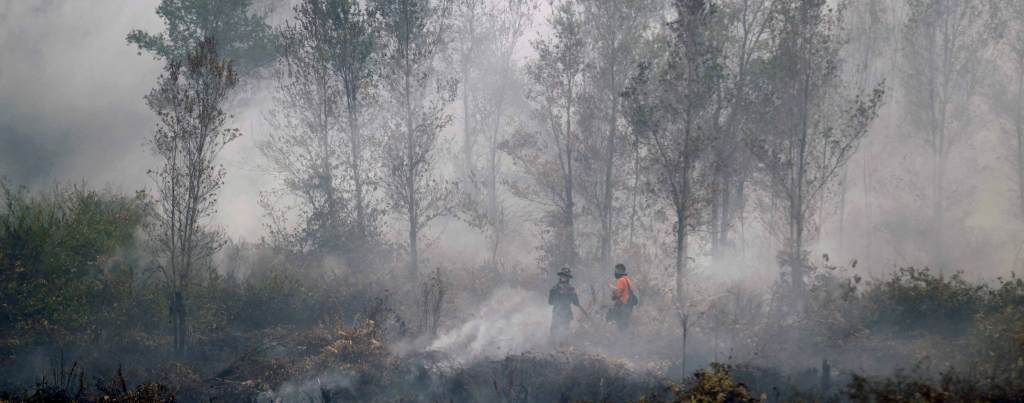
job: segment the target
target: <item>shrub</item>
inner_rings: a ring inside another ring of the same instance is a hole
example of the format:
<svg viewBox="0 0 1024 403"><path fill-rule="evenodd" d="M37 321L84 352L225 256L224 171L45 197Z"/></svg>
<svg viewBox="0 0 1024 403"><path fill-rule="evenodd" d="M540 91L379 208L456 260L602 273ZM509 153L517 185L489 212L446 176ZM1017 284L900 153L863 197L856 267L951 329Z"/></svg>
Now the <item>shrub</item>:
<svg viewBox="0 0 1024 403"><path fill-rule="evenodd" d="M23 189L13 189L0 181L0 296L0 332L13 331L48 339L61 339L70 333L95 332L118 324L123 309L135 305L125 300L136 296L131 291L135 282L134 269L140 266L131 251L135 248L136 235L144 221L147 200L144 194L126 195L88 190L81 186L57 187L50 193L31 195Z"/></svg>
<svg viewBox="0 0 1024 403"><path fill-rule="evenodd" d="M948 276L934 274L927 269L902 268L895 272L886 280L870 284L863 297L871 315L867 323L869 327L888 328L904 331L927 331L946 335L961 334L969 327L974 317L985 305L986 289L984 285L972 284L963 279L961 271Z"/></svg>
<svg viewBox="0 0 1024 403"><path fill-rule="evenodd" d="M663 399L656 395L650 396L640 400L641 403L672 402L677 403L722 403L726 402L735 403L745 403L762 402L768 400L766 395L755 397L745 384L736 382L730 374L730 367L717 363L712 363L709 368L697 371L694 375L694 382L688 386L684 387L677 385L669 387L671 398L667 400Z"/></svg>

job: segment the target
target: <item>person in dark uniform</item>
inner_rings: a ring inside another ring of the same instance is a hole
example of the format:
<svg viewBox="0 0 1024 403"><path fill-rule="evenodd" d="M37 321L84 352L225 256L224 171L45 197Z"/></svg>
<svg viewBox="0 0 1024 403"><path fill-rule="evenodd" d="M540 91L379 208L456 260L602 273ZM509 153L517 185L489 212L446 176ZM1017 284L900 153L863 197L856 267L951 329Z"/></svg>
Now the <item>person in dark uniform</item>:
<svg viewBox="0 0 1024 403"><path fill-rule="evenodd" d="M564 267L558 273L558 283L552 287L549 293L548 303L553 307L552 319L550 331L552 342L558 345L564 345L568 340L570 324L573 318L572 306L575 305L581 309L576 291L570 284L572 277L571 271L568 267Z"/></svg>

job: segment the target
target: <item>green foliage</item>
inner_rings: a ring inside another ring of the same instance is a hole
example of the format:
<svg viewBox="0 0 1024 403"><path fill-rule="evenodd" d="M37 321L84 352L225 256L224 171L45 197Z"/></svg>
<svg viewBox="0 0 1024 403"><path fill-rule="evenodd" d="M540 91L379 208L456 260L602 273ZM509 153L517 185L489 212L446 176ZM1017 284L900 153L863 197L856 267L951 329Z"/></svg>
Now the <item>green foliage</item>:
<svg viewBox="0 0 1024 403"><path fill-rule="evenodd" d="M936 275L927 269L901 268L886 280L872 284L865 292L863 297L871 313L871 319L868 325L874 326L891 327L900 330L924 330L940 332L955 332L967 328L956 324L969 324L977 313L986 305L987 286L968 283L959 272L950 276Z"/></svg>
<svg viewBox="0 0 1024 403"><path fill-rule="evenodd" d="M868 311L864 306L864 298L858 287L861 281L861 277L847 278L841 278L830 271L814 275L809 290L809 296L806 311L810 327L814 330L819 340L824 343L840 343L862 334L867 328Z"/></svg>
<svg viewBox="0 0 1024 403"><path fill-rule="evenodd" d="M1008 306L997 312L979 314L976 320L975 330L972 340L972 352L980 373L984 374L992 379L1003 381L1019 381L1024 380L1024 309L1020 306Z"/></svg>
<svg viewBox="0 0 1024 403"><path fill-rule="evenodd" d="M681 393L676 393L677 401L694 402L754 402L761 401L753 397L746 386L733 380L727 366L713 362L710 369L698 371L695 375L696 382Z"/></svg>
<svg viewBox="0 0 1024 403"><path fill-rule="evenodd" d="M766 401L767 397L763 395L759 398L754 397L751 391L742 383L735 381L730 373L730 367L719 363L712 363L709 368L697 371L694 375L694 382L686 387L675 385L670 388L672 398L668 400L660 399L656 396L640 399L640 403L648 403L669 401L675 403L717 403L732 402L749 403Z"/></svg>
<svg viewBox="0 0 1024 403"><path fill-rule="evenodd" d="M862 284L859 277L842 278L831 272L818 274L812 284L809 303L806 310L808 329L817 336L815 342L825 346L836 346L874 335L896 335L921 340L919 355L954 359L958 368L970 368L973 379L1007 387L1018 385L1024 377L1024 281L1015 276L992 285L967 281L960 272L949 276L933 273L927 269L902 268L883 279ZM970 396L922 381L895 378L884 381L855 380L852 387L857 396L910 396L917 392L923 400L954 396ZM929 338L940 343L925 342Z"/></svg>
<svg viewBox="0 0 1024 403"><path fill-rule="evenodd" d="M207 37L214 38L218 46L218 53L228 59L234 61L243 75L266 65L274 60L274 42L270 27L266 22L267 12L255 8L252 0L223 1L213 0L162 0L156 11L157 15L164 21L166 32L151 33L136 29L130 31L126 38L129 43L137 46L140 52L147 51L159 59L174 60L185 60L190 50Z"/></svg>
<svg viewBox="0 0 1024 403"><path fill-rule="evenodd" d="M1024 281L1014 276L1008 281L1000 279L999 287L989 290L986 294L985 309L976 316L974 330L971 338L973 355L976 359L979 372L994 380L1020 383L1024 378Z"/></svg>
<svg viewBox="0 0 1024 403"><path fill-rule="evenodd" d="M276 271L266 275L248 280L244 283L239 308L235 313L235 318L241 322L256 328L262 328L282 323L301 324L315 321L314 316L318 309L316 299L312 292L306 287L294 276L282 271Z"/></svg>
<svg viewBox="0 0 1024 403"><path fill-rule="evenodd" d="M996 386L988 382L980 382L974 378L964 377L951 373L946 373L941 376L938 382L915 378L902 374L883 379L873 379L855 375L846 389L847 397L854 402L984 402L1017 401L1024 391L1017 387Z"/></svg>
<svg viewBox="0 0 1024 403"><path fill-rule="evenodd" d="M135 245L137 232L145 219L146 196L141 193L131 196L88 190L81 186L57 187L50 193L31 195L23 189L14 189L0 182L0 196L3 204L0 208L0 293L2 297L0 331L60 337L70 331L96 330L93 322L99 317L107 317L100 305L114 304L126 294L114 291L116 284L131 285L135 264L131 251Z"/></svg>

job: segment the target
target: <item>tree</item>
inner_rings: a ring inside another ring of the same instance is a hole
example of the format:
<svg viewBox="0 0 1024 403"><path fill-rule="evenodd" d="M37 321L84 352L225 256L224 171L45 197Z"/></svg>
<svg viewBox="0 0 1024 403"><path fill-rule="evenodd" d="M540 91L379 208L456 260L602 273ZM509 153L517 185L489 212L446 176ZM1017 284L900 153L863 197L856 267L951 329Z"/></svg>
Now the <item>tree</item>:
<svg viewBox="0 0 1024 403"><path fill-rule="evenodd" d="M576 203L574 166L580 147L574 122L578 121L578 89L584 61L584 43L582 23L578 11L571 2L559 2L547 20L554 32L549 37L533 41L532 45L538 57L527 66L527 74L531 83L528 93L537 126L533 131L521 131L504 143L504 149L529 179L513 184L512 190L516 195L550 208L543 217L545 226L550 234L544 245L544 257L550 267L575 267L578 256L576 237Z"/></svg>
<svg viewBox="0 0 1024 403"><path fill-rule="evenodd" d="M445 21L450 7L447 1L434 2L429 0L376 0L374 5L382 20L381 42L385 56L381 59L382 89L389 107L384 124L384 153L385 175L383 186L390 201L390 210L405 214L408 227L409 270L415 276L418 272L418 242L421 230L434 219L450 211L452 187L435 176L433 160L437 139L442 129L451 122L451 117L444 113L444 108L453 101L457 85L454 81L441 79L435 67L435 60L445 47Z"/></svg>
<svg viewBox="0 0 1024 403"><path fill-rule="evenodd" d="M467 36L468 28L463 27L457 40L462 42L456 55L465 59L459 64L469 69L463 72L460 86L463 103L464 127L463 157L468 165L465 170L460 204L469 224L484 231L489 243L489 264L493 269L498 267L501 246L509 230L509 210L503 200L499 185L503 178L501 144L508 138L513 127L517 126L517 113L524 111L521 76L513 56L537 6L536 0L504 0L483 6L477 5L473 15L473 35ZM473 41L471 52L465 50L467 41ZM472 80L470 76L491 77L486 80ZM475 151L479 142L484 147L479 152ZM467 7L474 1L469 1L463 6Z"/></svg>
<svg viewBox="0 0 1024 403"><path fill-rule="evenodd" d="M869 0L865 1L849 1L844 4L847 8L845 21L849 35L849 42L843 51L847 59L851 61L853 77L861 88L867 88L882 78L891 68L887 59L894 49L894 21L892 5L882 0ZM846 215L849 174L848 166L844 166L839 180L838 225L839 246L844 247L844 230ZM865 163L872 156L862 153Z"/></svg>
<svg viewBox="0 0 1024 403"><path fill-rule="evenodd" d="M476 96L474 76L482 72L479 66L483 63L480 53L484 50L487 40L485 32L489 9L483 0L457 0L455 6L452 49L461 86L462 127L463 131L461 149L461 174L467 181L475 182L477 173L477 157L475 149L479 134L474 121L476 117L472 98Z"/></svg>
<svg viewBox="0 0 1024 403"><path fill-rule="evenodd" d="M186 303L194 272L222 246L222 235L209 227L208 221L215 211L226 170L216 162L220 151L240 135L239 130L225 127L228 116L221 107L238 81L231 62L219 59L213 38L200 42L185 61L169 60L156 88L146 97L146 102L159 118L158 127L152 139L152 147L161 164L160 168L149 171L156 183L156 221L152 229L157 254L162 260L161 272L171 291L171 310L174 327L174 347L177 354L184 354L188 342L188 331Z"/></svg>
<svg viewBox="0 0 1024 403"><path fill-rule="evenodd" d="M718 37L723 55L722 65L726 70L724 76L720 82L721 88L712 100L716 105L718 118L711 120L717 138L712 146L713 161L711 165L710 202L710 222L711 254L714 259L720 259L730 243L729 236L732 227L742 211L746 196L745 187L754 168L749 152L743 145L743 133L754 121L756 107L752 101L752 91L754 67L765 55L771 35L770 28L773 21L772 0L732 0L719 2L717 7L719 26L710 35Z"/></svg>
<svg viewBox="0 0 1024 403"><path fill-rule="evenodd" d="M117 287L111 283L114 271L139 264L142 257L130 251L136 250L139 231L146 221L150 199L146 193L122 194L89 189L85 184L69 186L57 185L47 192L30 192L23 188L15 188L0 177L0 319L0 333L10 340L30 340L34 338L53 338L49 342L60 343L69 335L84 335L89 340L103 340L104 333L112 326L125 324L134 328L159 325L159 321L125 315L117 316L124 311L115 306Z"/></svg>
<svg viewBox="0 0 1024 403"><path fill-rule="evenodd" d="M298 202L295 209L301 223L297 229L275 228L273 233L298 250L317 254L340 253L345 257L362 259L370 245L369 240L377 237L377 210L368 202L367 185L370 170L366 163L367 143L361 128L366 118L365 108L373 85L372 63L374 40L370 18L358 3L346 0L306 0L295 7L296 23L287 25L280 32L282 46L281 63L275 74L278 84L275 99L278 109L268 114L268 121L275 130L261 146L261 150L283 181L284 191ZM279 225L287 227L286 212L279 208L280 200L263 200L264 204Z"/></svg>
<svg viewBox="0 0 1024 403"><path fill-rule="evenodd" d="M338 36L334 48L333 68L342 85L347 132L348 158L346 162L351 179L355 213L355 225L359 241L356 247L363 250L379 236L378 218L380 210L371 202L369 192L374 180L370 164L366 161L373 142L364 134L364 126L369 120L368 107L374 104L376 92L376 67L378 35L374 28L376 17L368 14L356 0L340 0L332 3L330 16L333 28Z"/></svg>
<svg viewBox="0 0 1024 403"><path fill-rule="evenodd" d="M265 23L269 11L257 9L252 0L219 1L215 0L162 0L156 11L166 25L166 32L151 33L136 29L131 30L126 38L129 43L137 46L140 52L144 50L165 61L176 59L185 60L196 46L206 38L216 38L218 54L228 60L233 60L239 73L244 76L274 61L273 39L270 27Z"/></svg>
<svg viewBox="0 0 1024 403"><path fill-rule="evenodd" d="M626 86L627 80L637 65L636 50L642 37L649 29L652 17L656 14L655 2L643 0L604 1L596 0L582 1L583 32L586 39L590 61L585 69L586 93L593 120L588 119L587 124L594 129L583 136L589 145L587 159L594 162L593 171L588 170L586 189L594 189L593 194L586 192L596 212L599 224L597 249L600 267L611 268L611 263L616 210L615 195L621 178L617 174L616 158L626 147L622 128L623 122L621 106L622 93Z"/></svg>
<svg viewBox="0 0 1024 403"><path fill-rule="evenodd" d="M724 78L723 52L713 33L719 14L718 5L705 0L678 0L674 3L677 18L668 24L668 32L663 32L656 40L654 55L659 55L657 59L646 61L632 79L626 94L626 114L645 155L649 156L656 180L656 191L669 203L674 216L676 291L676 298L681 298L684 279L688 272L688 237L700 213L701 185L710 161L705 154L714 141L714 122L717 118L713 99L717 96Z"/></svg>
<svg viewBox="0 0 1024 403"><path fill-rule="evenodd" d="M1009 57L1001 64L999 85L993 86L990 96L993 111L1004 123L1004 130L1013 140L1016 146L1012 156L1012 164L1016 178L1017 204L1018 214L1024 220L1024 3L1013 1L1003 1L1000 6L1004 20L1005 36L999 46L1009 52L1003 53Z"/></svg>
<svg viewBox="0 0 1024 403"><path fill-rule="evenodd" d="M328 3L317 0L307 0L295 6L296 22L285 26L280 33L282 47L281 56L282 65L275 75L278 81L277 92L274 98L280 112L273 111L268 114L268 121L273 129L267 141L261 144L261 150L283 181L286 192L298 199L298 214L301 224L294 236L295 246L300 250L320 253L341 252L349 222L347 202L341 188L340 164L343 158L344 145L339 141L341 89L334 75L332 51L334 31L328 16ZM273 209L275 203L265 203L268 209Z"/></svg>
<svg viewBox="0 0 1024 403"><path fill-rule="evenodd" d="M804 248L808 235L809 220L813 215L816 200L824 195L842 167L853 153L876 115L884 93L881 84L868 93L858 88L851 94L839 75L842 61L839 57L840 36L837 13L828 6L825 0L790 0L776 3L773 11L777 22L772 49L760 72L759 92L756 96L760 118L747 135L751 151L760 164L766 187L781 215L788 233L784 236L785 250L780 253L780 263L789 268L790 284L799 297L803 293L806 261Z"/></svg>
<svg viewBox="0 0 1024 403"><path fill-rule="evenodd" d="M988 50L996 32L987 13L989 2L974 0L908 0L909 16L903 31L901 53L905 69L902 84L908 122L930 153L932 166L930 175L931 227L933 254L944 265L945 257L944 247L945 214L949 207L946 183L948 159L952 150L972 133L972 120L971 101L977 94L986 71L986 63L979 62Z"/></svg>

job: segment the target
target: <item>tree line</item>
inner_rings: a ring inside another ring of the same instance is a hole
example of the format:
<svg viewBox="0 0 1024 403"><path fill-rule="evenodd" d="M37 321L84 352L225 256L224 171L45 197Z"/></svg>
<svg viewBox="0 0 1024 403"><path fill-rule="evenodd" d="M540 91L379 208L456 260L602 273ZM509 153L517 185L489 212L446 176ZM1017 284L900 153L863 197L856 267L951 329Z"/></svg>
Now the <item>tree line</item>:
<svg viewBox="0 0 1024 403"><path fill-rule="evenodd" d="M146 101L160 119L151 144L162 165L151 172L157 185L153 238L183 330L191 273L224 243L210 220L225 176L217 154L239 135L225 112L244 87L268 83L274 106L264 114L270 130L259 146L277 186L260 193L270 244L309 266L336 258L353 267L382 267L398 261L414 279L421 271L425 231L438 219L459 219L488 241L486 269L497 270L512 252L506 245L531 222L540 239L537 262L544 268L574 267L587 279L598 278L618 260L643 265L651 249L671 249L675 298L684 297L684 283L698 254L720 259L734 247L737 228L752 210L774 236L785 287L797 296L805 292L809 250L826 214L845 217L847 165L885 102L901 101L910 136L921 139L933 164L927 194L932 213L930 236L937 256L949 248L945 213L950 195L946 177L950 151L977 130L974 98L986 96L1015 142L1019 204L1024 207L1024 116L1021 112L1024 52L1018 51L1024 12L1014 1L938 0L866 1L787 0L554 0L299 0L283 24L270 26L270 11L253 1L164 0L158 8L166 33L130 32L128 41L167 63L165 72ZM986 87L989 77L1006 77L1016 83L991 91ZM1005 47L1014 57L995 60L991 56ZM389 220L399 224L400 237L389 236ZM449 136L456 141L451 151L443 147Z"/></svg>

